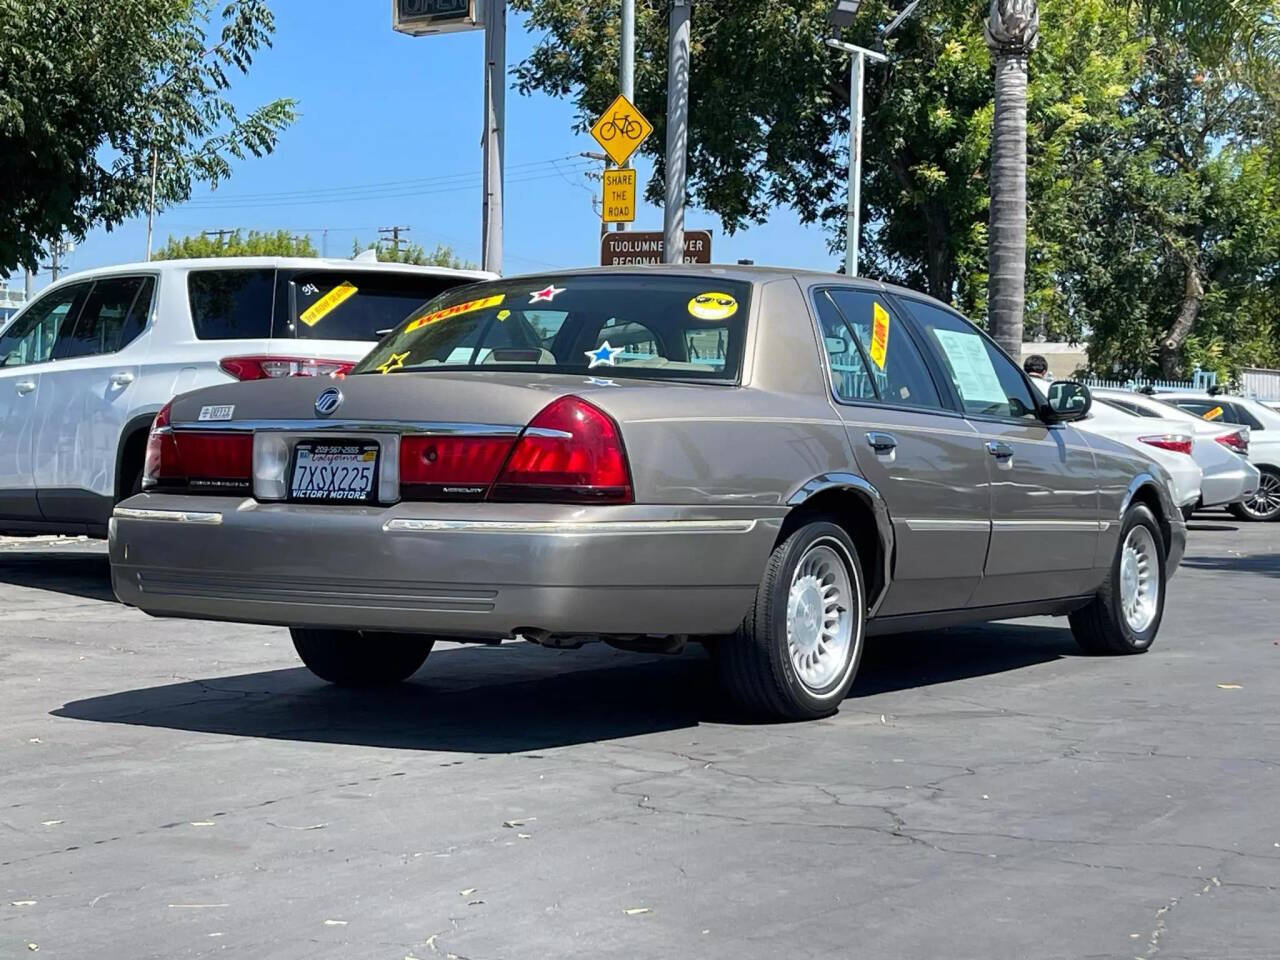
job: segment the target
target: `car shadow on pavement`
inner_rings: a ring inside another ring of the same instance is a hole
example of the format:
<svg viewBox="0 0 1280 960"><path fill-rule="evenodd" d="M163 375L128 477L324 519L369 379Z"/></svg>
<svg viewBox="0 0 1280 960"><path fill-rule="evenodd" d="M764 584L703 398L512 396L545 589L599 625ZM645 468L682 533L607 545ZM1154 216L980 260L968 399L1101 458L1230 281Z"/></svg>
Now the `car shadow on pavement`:
<svg viewBox="0 0 1280 960"><path fill-rule="evenodd" d="M111 583L109 559L104 552L35 550L0 550L0 583L51 591L88 599L116 602Z"/></svg>
<svg viewBox="0 0 1280 960"><path fill-rule="evenodd" d="M1253 573L1280 579L1280 553L1267 553L1242 556L1230 555L1185 555L1180 566L1201 570L1221 572Z"/></svg>
<svg viewBox="0 0 1280 960"><path fill-rule="evenodd" d="M349 691L326 685L301 668L272 670L139 688L67 703L52 715L64 718L261 738L420 750L501 754L621 738L712 723L748 723L718 694L709 660L700 649L680 657L640 656L593 644L579 651L547 651L528 644L511 643L496 647L445 647L434 652L421 672L408 684L376 691ZM871 639L848 706L855 709L860 698L1021 669L1076 653L1069 631L1062 628L1014 623Z"/></svg>

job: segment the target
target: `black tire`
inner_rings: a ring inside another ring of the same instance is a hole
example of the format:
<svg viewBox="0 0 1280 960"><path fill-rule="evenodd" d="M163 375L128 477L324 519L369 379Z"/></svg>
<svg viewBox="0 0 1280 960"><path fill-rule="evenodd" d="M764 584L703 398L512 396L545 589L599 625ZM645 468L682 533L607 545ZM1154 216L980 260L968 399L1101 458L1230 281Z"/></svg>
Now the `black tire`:
<svg viewBox="0 0 1280 960"><path fill-rule="evenodd" d="M435 642L431 639L413 635L324 629L291 628L290 632L296 651L307 668L320 679L345 687L368 687L388 685L400 682L412 676L424 663Z"/></svg>
<svg viewBox="0 0 1280 960"><path fill-rule="evenodd" d="M1280 519L1280 472L1273 467L1258 467L1261 474L1258 493L1247 501L1230 504L1228 509L1237 519L1248 522L1274 522Z"/></svg>
<svg viewBox="0 0 1280 960"><path fill-rule="evenodd" d="M1092 602L1085 607L1070 614L1069 620L1076 642L1085 653L1093 655L1120 655L1145 653L1153 643L1162 619L1166 594L1165 563L1165 546L1158 522L1149 507L1139 503L1130 507L1123 520L1114 560L1106 581ZM1136 527L1144 527L1150 536L1155 555L1155 581L1158 586L1154 616L1142 631L1135 630L1126 618L1123 607L1121 580L1125 546Z"/></svg>
<svg viewBox="0 0 1280 960"><path fill-rule="evenodd" d="M784 720L811 720L834 713L852 686L859 665L865 638L866 610L865 590L855 544L840 526L823 517L816 517L793 531L772 551L753 605L736 634L716 645L715 660L721 683L736 704L751 715ZM827 546L843 566L853 602L844 608L853 616L850 642L833 680L818 689L810 687L798 674L789 651L787 626L789 593L795 571L812 547Z"/></svg>

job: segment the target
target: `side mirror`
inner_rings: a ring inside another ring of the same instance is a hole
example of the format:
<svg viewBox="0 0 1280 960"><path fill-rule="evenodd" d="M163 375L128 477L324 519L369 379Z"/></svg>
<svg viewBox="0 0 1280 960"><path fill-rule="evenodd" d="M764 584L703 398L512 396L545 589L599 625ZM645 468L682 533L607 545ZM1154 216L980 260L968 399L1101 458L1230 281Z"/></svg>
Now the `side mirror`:
<svg viewBox="0 0 1280 960"><path fill-rule="evenodd" d="M1049 387L1047 393L1047 412L1046 421L1059 423L1074 422L1085 418L1092 408L1092 395L1087 385L1074 381L1055 381Z"/></svg>
<svg viewBox="0 0 1280 960"><path fill-rule="evenodd" d="M833 357L842 355L848 352L848 342L842 338L838 337L825 337L825 344L828 354Z"/></svg>

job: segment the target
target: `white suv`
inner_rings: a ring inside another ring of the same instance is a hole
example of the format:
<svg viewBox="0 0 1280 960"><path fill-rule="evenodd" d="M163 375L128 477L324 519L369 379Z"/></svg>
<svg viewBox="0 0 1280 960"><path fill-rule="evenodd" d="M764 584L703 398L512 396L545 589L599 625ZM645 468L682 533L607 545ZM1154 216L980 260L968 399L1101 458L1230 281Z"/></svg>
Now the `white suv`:
<svg viewBox="0 0 1280 960"><path fill-rule="evenodd" d="M443 290L493 276L489 273L351 260L308 258L227 258L152 262L92 270L68 276L41 292L0 331L0 533L83 533L104 537L114 503L136 490L141 478L147 433L155 413L175 395L224 381L342 372L364 356L384 332Z"/></svg>

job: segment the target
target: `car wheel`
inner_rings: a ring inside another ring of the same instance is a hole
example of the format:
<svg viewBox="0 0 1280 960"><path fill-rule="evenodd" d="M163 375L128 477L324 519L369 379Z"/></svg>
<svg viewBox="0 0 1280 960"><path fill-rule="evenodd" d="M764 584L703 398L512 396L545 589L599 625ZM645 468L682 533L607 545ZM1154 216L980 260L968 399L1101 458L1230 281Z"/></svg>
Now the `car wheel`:
<svg viewBox="0 0 1280 960"><path fill-rule="evenodd" d="M1229 508L1232 514L1239 519L1247 521L1266 522L1274 521L1280 518L1280 473L1269 467L1261 467L1258 489L1253 496L1237 503L1231 504Z"/></svg>
<svg viewBox="0 0 1280 960"><path fill-rule="evenodd" d="M771 554L754 605L736 634L719 645L715 657L723 685L737 704L752 714L787 720L817 719L835 711L853 683L862 653L866 618L865 594L856 548L840 525L818 518L792 532Z"/></svg>
<svg viewBox="0 0 1280 960"><path fill-rule="evenodd" d="M363 687L393 684L407 679L422 666L433 646L434 640L413 635L339 630L291 628L290 632L296 650L304 664L317 677L340 686Z"/></svg>
<svg viewBox="0 0 1280 960"><path fill-rule="evenodd" d="M1159 525L1147 505L1135 504L1128 511L1122 524L1117 553L1106 581L1090 604L1070 615L1069 621L1078 645L1087 653L1096 655L1144 653L1151 646L1161 623L1165 597L1165 550Z"/></svg>

